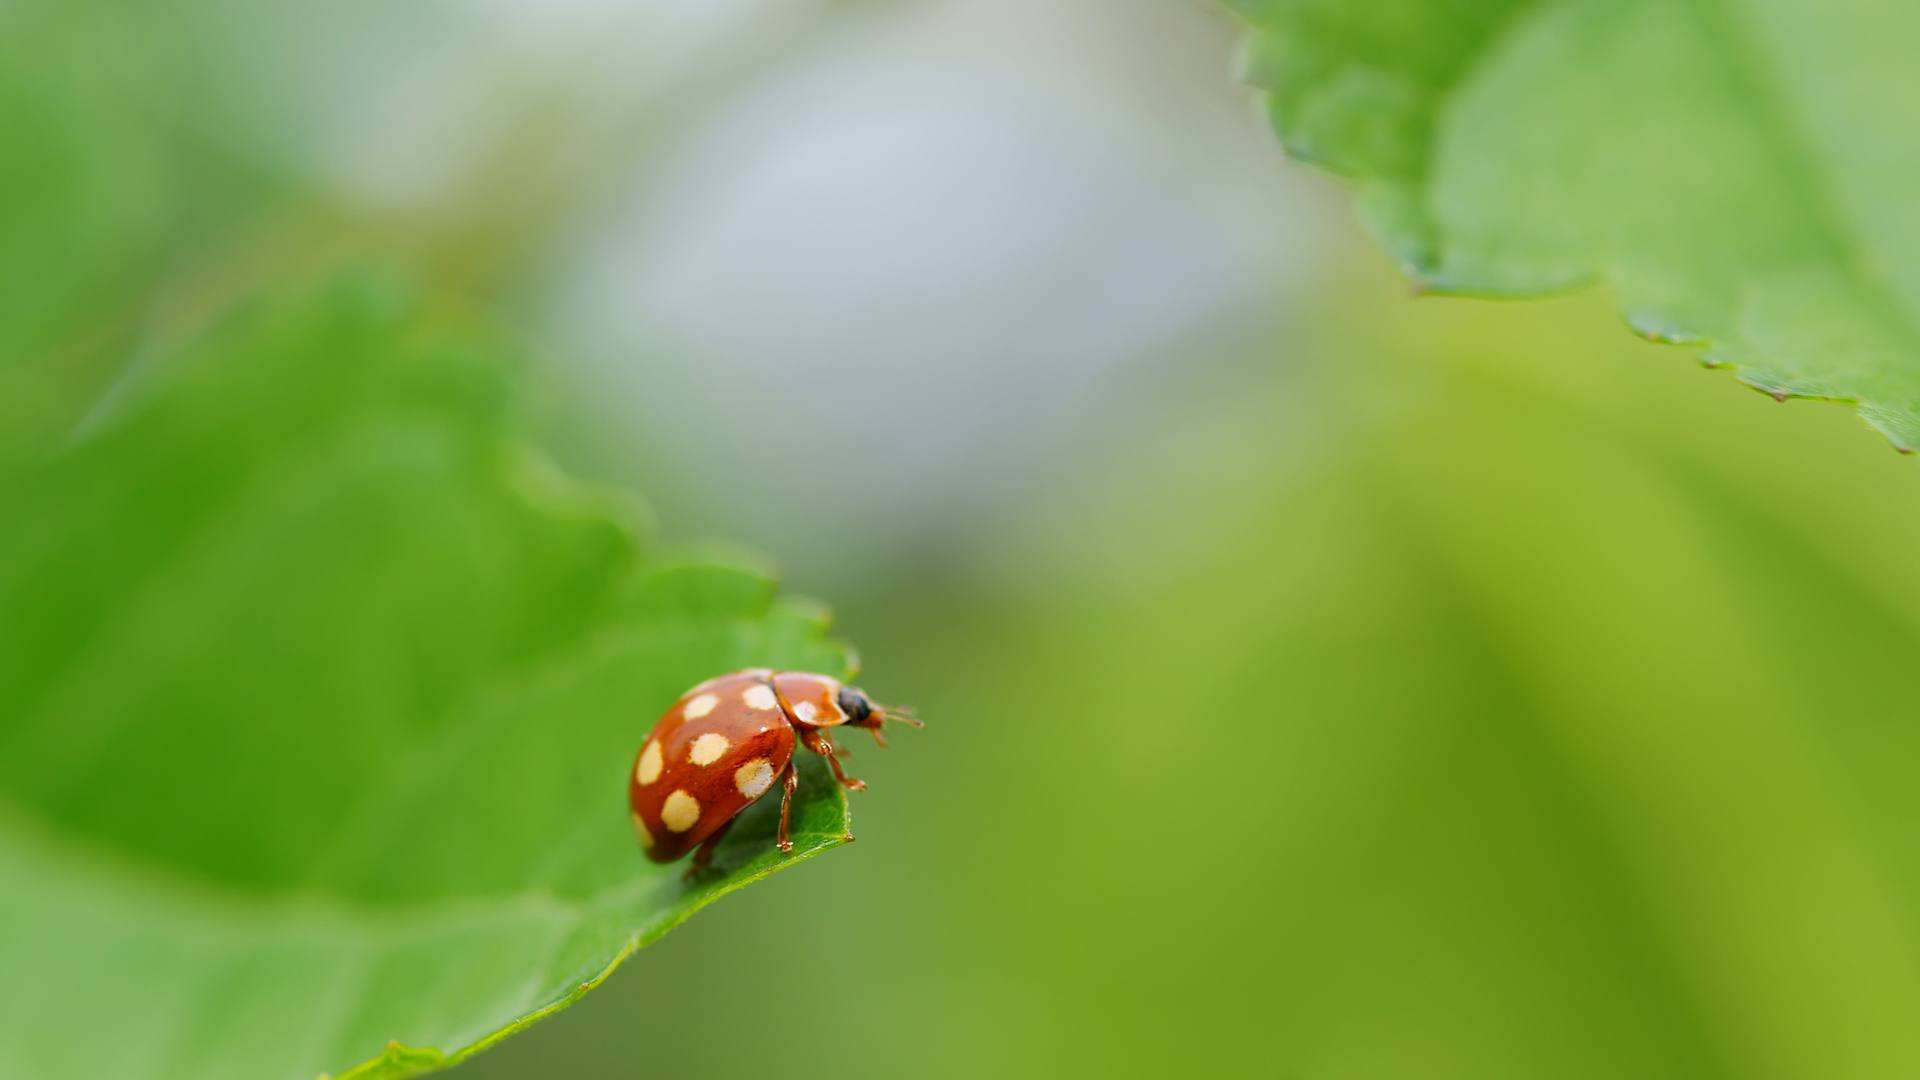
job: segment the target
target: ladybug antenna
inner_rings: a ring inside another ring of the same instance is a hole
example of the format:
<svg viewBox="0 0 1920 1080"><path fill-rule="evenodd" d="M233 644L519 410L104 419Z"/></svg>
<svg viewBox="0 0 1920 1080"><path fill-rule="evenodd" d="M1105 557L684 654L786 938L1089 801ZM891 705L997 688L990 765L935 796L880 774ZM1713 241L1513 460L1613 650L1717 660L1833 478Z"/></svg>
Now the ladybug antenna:
<svg viewBox="0 0 1920 1080"><path fill-rule="evenodd" d="M922 721L917 718L915 709L909 706L884 705L874 704L874 710L885 720L896 720L917 727L924 726Z"/></svg>

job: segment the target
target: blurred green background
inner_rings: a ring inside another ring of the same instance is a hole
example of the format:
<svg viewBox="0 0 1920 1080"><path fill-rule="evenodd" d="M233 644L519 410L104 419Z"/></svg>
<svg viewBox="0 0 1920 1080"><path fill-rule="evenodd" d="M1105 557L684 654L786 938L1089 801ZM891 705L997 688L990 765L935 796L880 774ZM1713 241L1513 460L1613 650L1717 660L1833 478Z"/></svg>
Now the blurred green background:
<svg viewBox="0 0 1920 1080"><path fill-rule="evenodd" d="M842 627L863 645L874 691L919 704L931 726L857 762L875 785L857 804L860 844L732 898L644 954L572 1011L463 1066L467 1075L1143 1075L1242 1074L1314 1077L1763 1076L1899 1075L1915 1062L1916 766L1915 476L1844 409L1777 404L1624 334L1596 297L1525 307L1405 299L1383 267L1347 274L1276 364L1268 353L1217 373L1216 398L1158 416L1089 473L926 571L842 607Z"/></svg>
<svg viewBox="0 0 1920 1080"><path fill-rule="evenodd" d="M534 393L547 446L575 472L642 491L668 540L734 539L785 565L789 588L832 601L878 699L914 703L929 726L857 755L856 844L742 891L640 953L583 1002L455 1068L454 1077L1255 1075L1295 1078L1866 1077L1920 1074L1920 553L1920 476L1841 407L1775 403L1627 333L1598 296L1519 306L1413 298L1355 228L1335 187L1285 166L1229 70L1235 28L1203 3L1140 0L929 3L671 0L294 5L265 9L188 1L136 8L30 5L74 52L5 56L0 72L59 106L14 130L59 130L83 153L125 154L124 186L70 194L122 276L16 275L5 310L81 322L156 266L175 268L157 322L189 318L257 280L371 255L412 269L447 303L487 309L548 352Z"/></svg>

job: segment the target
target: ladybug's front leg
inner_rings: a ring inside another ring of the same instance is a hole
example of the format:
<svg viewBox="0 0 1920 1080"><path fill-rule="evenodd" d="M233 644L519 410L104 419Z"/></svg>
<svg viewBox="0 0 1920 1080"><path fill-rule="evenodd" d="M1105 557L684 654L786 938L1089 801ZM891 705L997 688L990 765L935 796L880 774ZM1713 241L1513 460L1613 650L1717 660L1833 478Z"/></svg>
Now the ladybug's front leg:
<svg viewBox="0 0 1920 1080"><path fill-rule="evenodd" d="M823 732L816 730L808 730L803 735L803 741L810 750L826 758L837 780L849 790L865 790L866 786L863 781L848 777L843 771L835 752L836 748L830 737Z"/></svg>
<svg viewBox="0 0 1920 1080"><path fill-rule="evenodd" d="M792 844L789 837L789 826L791 801L798 784L797 763L790 760L783 774L783 792L777 836L777 847L783 852L791 852Z"/></svg>

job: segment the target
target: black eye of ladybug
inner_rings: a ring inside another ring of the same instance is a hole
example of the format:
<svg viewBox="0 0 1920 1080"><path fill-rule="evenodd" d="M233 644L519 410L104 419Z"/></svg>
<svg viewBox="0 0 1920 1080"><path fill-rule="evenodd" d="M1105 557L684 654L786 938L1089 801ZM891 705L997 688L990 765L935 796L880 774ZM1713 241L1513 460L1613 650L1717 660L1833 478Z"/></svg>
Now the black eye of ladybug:
<svg viewBox="0 0 1920 1080"><path fill-rule="evenodd" d="M872 704L858 688L844 687L838 692L837 702L842 712L846 714L851 723L860 723L867 719L872 711Z"/></svg>

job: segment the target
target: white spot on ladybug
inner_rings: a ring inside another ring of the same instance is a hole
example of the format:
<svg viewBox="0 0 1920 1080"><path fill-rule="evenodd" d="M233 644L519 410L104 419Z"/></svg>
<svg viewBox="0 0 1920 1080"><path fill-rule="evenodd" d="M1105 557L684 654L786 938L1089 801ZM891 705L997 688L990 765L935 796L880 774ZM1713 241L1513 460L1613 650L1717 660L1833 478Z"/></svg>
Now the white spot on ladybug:
<svg viewBox="0 0 1920 1080"><path fill-rule="evenodd" d="M757 684L744 691L742 699L750 709L761 710L769 710L777 708L778 703L772 688L764 684Z"/></svg>
<svg viewBox="0 0 1920 1080"><path fill-rule="evenodd" d="M749 799L757 798L769 789L774 779L774 774L769 761L763 757L747 763L736 770L734 776L735 784L740 793Z"/></svg>
<svg viewBox="0 0 1920 1080"><path fill-rule="evenodd" d="M683 716L687 719L697 719L710 713L719 703L719 696L709 693L703 693L688 701L683 711Z"/></svg>
<svg viewBox="0 0 1920 1080"><path fill-rule="evenodd" d="M653 846L653 839L642 818L638 812L633 812L631 816L633 825L637 836L642 847L649 848Z"/></svg>
<svg viewBox="0 0 1920 1080"><path fill-rule="evenodd" d="M811 702L801 701L794 706L794 711L796 718L805 723L812 723L817 715L817 709Z"/></svg>
<svg viewBox="0 0 1920 1080"><path fill-rule="evenodd" d="M650 740L644 749L638 761L636 771L636 779L641 786L648 785L657 779L662 771L663 763L661 751L657 740Z"/></svg>
<svg viewBox="0 0 1920 1080"><path fill-rule="evenodd" d="M684 790L675 790L666 798L661 811L661 820L670 831L680 833L688 831L699 820L701 809L698 801Z"/></svg>
<svg viewBox="0 0 1920 1080"><path fill-rule="evenodd" d="M689 753L689 759L694 765L706 766L719 759L730 747L730 743L724 736L714 733L707 733L699 736L694 742Z"/></svg>

